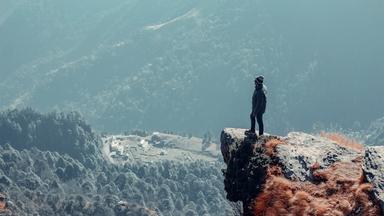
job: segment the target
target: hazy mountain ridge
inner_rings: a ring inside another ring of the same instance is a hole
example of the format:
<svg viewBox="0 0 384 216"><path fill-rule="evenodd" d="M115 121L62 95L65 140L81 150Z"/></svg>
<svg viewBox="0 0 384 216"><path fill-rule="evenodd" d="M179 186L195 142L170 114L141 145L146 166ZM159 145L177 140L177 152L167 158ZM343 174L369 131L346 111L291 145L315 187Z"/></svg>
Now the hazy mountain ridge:
<svg viewBox="0 0 384 216"><path fill-rule="evenodd" d="M0 90L6 93L0 95L2 108L32 106L46 112L53 109L66 110L78 110L98 129L109 131L118 131L131 128L161 129L184 132L202 133L208 130L219 130L224 124L241 126L247 123L253 79L258 74L264 74L269 87L269 128L281 132L296 128L308 130L317 122L327 124L337 122L345 128L358 121L364 126L382 115L382 104L368 96L383 90L379 81L383 79L382 52L384 45L379 39L384 33L379 26L381 4L375 1L369 4L356 1L346 3L344 7L339 7L341 3L331 3L336 7L331 10L327 4L296 2L289 4L283 2L251 1L234 2L228 1L168 1L164 2L115 0L106 2L84 1L80 3L73 1L21 1L0 27L1 74L4 78L0 85ZM245 113L242 118L231 115L235 103L237 113ZM328 14L330 22L321 23L324 12ZM358 101L373 109L368 112ZM350 85L339 86L341 81ZM285 7L277 7L273 4L281 4ZM365 79L374 82L367 85ZM224 120L222 116L233 116ZM327 104L334 104L332 110ZM343 29L350 33L345 36ZM358 37L362 43L355 42ZM296 32L298 26L303 28Z"/></svg>
<svg viewBox="0 0 384 216"><path fill-rule="evenodd" d="M365 139L365 143L369 145L380 145L384 146L384 118L380 118L371 123L370 127L367 129Z"/></svg>
<svg viewBox="0 0 384 216"><path fill-rule="evenodd" d="M240 94L246 92L238 88L239 84L254 77L255 71L262 73L269 71L272 79L274 67L270 62L277 61L275 39L266 37L268 31L261 22L248 19L254 16L263 17L262 12L255 12L250 9L257 9L257 4L247 2L237 5L230 2L221 3L217 2L172 2L173 10L163 6L165 10L159 10L159 5L152 5L142 14L138 14L138 10L147 4L132 1L98 14L96 10L88 20L92 20L91 26L76 20L75 31L69 35L69 46L63 45L64 49L59 47L57 51L26 64L10 74L0 86L8 94L2 95L3 107L21 107L27 104L46 111L56 107L62 110L78 110L99 127L108 130L121 129L122 123L128 127L148 127L148 120L161 116L161 120L149 126L155 128L185 130L195 128L196 123L186 124L191 121L192 116L183 114L197 112L203 114L199 119L205 121L205 112L210 115L214 113L213 108L216 103L205 97L201 97L203 93L212 97L220 91L224 90L223 94ZM170 23L159 29L148 29L148 26L162 25L185 14L193 10L193 15ZM41 9L56 11L51 3ZM56 21L46 21L55 27ZM236 35L241 37L235 41L231 39ZM174 122L172 126L160 122ZM171 116L168 111L171 106L173 111ZM225 100L220 99L220 104L226 104ZM46 45L57 42L45 41ZM59 26L66 27L68 21ZM103 29L101 36L97 29ZM85 16L78 16L80 21ZM92 83L87 82L92 76Z"/></svg>

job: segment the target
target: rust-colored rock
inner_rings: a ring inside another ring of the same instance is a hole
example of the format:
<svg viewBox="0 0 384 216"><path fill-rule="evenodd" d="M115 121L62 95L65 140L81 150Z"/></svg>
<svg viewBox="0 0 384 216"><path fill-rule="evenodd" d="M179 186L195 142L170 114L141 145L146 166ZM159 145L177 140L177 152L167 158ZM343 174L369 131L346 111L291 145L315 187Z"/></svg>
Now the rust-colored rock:
<svg viewBox="0 0 384 216"><path fill-rule="evenodd" d="M0 212L4 211L6 208L6 198L4 194L0 193Z"/></svg>
<svg viewBox="0 0 384 216"><path fill-rule="evenodd" d="M324 136L315 136L303 133L291 133L286 137L264 136L256 140L249 139L245 136L241 136L241 129L227 129L222 132L222 137L232 138L221 140L229 151L222 151L228 168L224 171L227 196L230 201L243 201L244 215L291 215L333 215L363 215L372 216L381 215L380 200L373 196L374 192L379 193L377 189L379 183L373 184L367 182L363 166L366 162L362 151L363 147L354 142L348 141L345 137L334 134L330 137Z"/></svg>

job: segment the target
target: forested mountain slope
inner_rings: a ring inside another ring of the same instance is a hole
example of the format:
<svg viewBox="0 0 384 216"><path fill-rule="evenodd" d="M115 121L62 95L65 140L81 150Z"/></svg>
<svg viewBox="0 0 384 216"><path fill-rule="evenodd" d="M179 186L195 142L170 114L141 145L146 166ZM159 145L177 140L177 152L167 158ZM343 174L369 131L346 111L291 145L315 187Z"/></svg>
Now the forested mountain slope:
<svg viewBox="0 0 384 216"><path fill-rule="evenodd" d="M312 2L296 1L291 2L247 1L236 2L227 0L199 1L168 0L159 2L131 0L91 1L6 0L0 2L0 93L0 107L5 108L31 106L43 111L57 110L78 110L98 129L109 131L120 131L126 128L160 129L185 132L202 133L211 130L219 131L223 125L240 126L247 124L254 77L258 74L264 74L269 88L268 128L277 132L283 132L293 128L310 130L314 122L328 124L335 121L346 128L358 121L363 126L383 115L384 103L373 95L383 91L383 69L384 31L381 27L383 3L375 0L368 3L354 0ZM230 115L235 112L240 115Z"/></svg>
<svg viewBox="0 0 384 216"><path fill-rule="evenodd" d="M9 111L0 113L0 215L38 215L42 216L61 215L88 215L97 216L114 215L118 216L141 215L186 215L190 216L205 215L235 215L235 211L225 198L221 168L223 164L217 155L211 155L218 150L214 147L211 152L203 149L202 140L195 137L185 137L164 133L147 136L132 135L120 136L104 136L102 140L77 113L52 113L44 115L29 109ZM108 148L109 152L102 151L104 146Z"/></svg>

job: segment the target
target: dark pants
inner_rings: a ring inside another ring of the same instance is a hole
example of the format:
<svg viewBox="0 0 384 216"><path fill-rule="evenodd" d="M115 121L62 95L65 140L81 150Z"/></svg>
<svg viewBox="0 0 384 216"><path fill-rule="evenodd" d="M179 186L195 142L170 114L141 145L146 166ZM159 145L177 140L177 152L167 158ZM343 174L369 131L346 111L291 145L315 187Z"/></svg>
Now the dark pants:
<svg viewBox="0 0 384 216"><path fill-rule="evenodd" d="M263 135L264 131L263 117L263 113L259 113L255 115L250 114L252 115L250 115L251 121L251 131L254 132L255 132L255 127L256 119L259 127L259 135Z"/></svg>

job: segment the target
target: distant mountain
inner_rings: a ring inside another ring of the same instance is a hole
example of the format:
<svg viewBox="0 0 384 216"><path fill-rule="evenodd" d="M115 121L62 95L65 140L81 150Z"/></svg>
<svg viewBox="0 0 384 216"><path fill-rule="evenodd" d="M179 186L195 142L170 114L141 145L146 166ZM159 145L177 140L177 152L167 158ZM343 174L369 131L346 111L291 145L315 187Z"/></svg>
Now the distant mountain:
<svg viewBox="0 0 384 216"><path fill-rule="evenodd" d="M133 128L157 129L197 133L220 129L224 125L247 126L254 77L258 74L264 74L269 87L267 120L269 130L281 132L294 128L309 129L314 122L336 122L346 127L359 120L363 125L382 115L384 104L374 98L375 92L383 92L383 69L384 31L381 25L383 7L378 0L368 3L355 0L344 1L344 5L331 1L322 3L251 1L236 2L227 0L195 1L168 0L159 2L132 0L90 1L73 1L18 0L20 1L1 1L0 32L0 107L5 108L32 106L42 111L59 110L79 110L98 130L117 131ZM225 119L221 116L232 116Z"/></svg>
<svg viewBox="0 0 384 216"><path fill-rule="evenodd" d="M366 144L371 145L379 145L384 146L384 117L379 119L378 119L371 123L370 127L365 131L361 132L366 134L368 135L364 136L366 140L365 139Z"/></svg>

